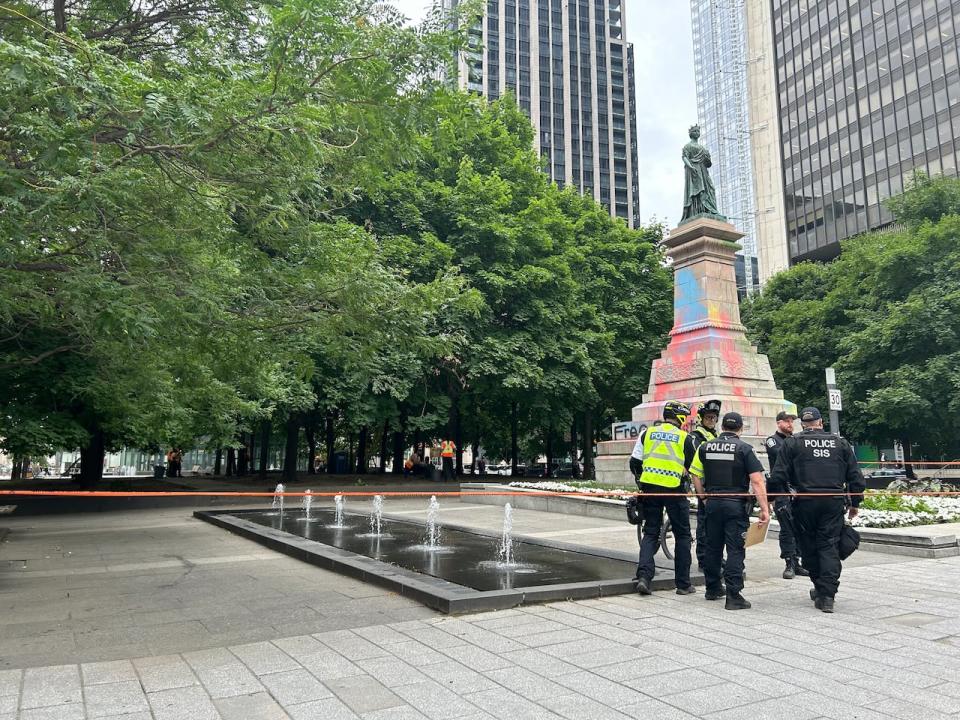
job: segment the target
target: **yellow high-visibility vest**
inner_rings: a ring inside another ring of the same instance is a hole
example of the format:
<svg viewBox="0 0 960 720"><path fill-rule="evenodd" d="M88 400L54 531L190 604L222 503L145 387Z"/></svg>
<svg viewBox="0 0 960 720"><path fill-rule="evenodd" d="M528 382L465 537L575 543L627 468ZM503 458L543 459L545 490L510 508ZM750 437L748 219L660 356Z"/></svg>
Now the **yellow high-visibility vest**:
<svg viewBox="0 0 960 720"><path fill-rule="evenodd" d="M455 453L455 443L452 441L446 440L441 442L441 457L454 457Z"/></svg>
<svg viewBox="0 0 960 720"><path fill-rule="evenodd" d="M668 488L675 488L680 486L685 471L684 458L684 447L687 435L685 431L666 422L662 422L649 428L646 432L643 445L643 470L640 479L641 483L661 486Z"/></svg>

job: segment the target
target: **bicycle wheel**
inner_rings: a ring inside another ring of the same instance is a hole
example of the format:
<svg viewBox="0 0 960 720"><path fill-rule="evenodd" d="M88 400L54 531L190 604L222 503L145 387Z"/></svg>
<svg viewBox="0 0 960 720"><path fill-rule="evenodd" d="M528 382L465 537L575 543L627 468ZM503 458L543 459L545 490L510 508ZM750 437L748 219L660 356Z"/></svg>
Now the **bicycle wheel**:
<svg viewBox="0 0 960 720"><path fill-rule="evenodd" d="M673 546L673 535L670 520L665 510L661 524L660 539L660 546L664 554L667 559L674 559Z"/></svg>

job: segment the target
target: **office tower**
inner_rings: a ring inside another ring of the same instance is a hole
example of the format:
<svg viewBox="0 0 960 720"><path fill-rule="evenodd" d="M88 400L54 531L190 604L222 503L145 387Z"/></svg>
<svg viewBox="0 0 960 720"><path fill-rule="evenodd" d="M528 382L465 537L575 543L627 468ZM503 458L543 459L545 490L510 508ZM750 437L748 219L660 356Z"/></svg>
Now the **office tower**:
<svg viewBox="0 0 960 720"><path fill-rule="evenodd" d="M754 190L752 174L747 84L747 51L744 0L691 0L691 11L698 118L702 134L701 141L711 152L713 164L711 172L717 191L718 207L745 236L741 241L741 255L751 259L757 255L754 230L755 216ZM757 280L753 261L745 261L741 292L753 291Z"/></svg>
<svg viewBox="0 0 960 720"><path fill-rule="evenodd" d="M639 225L639 208L633 47L624 38L623 0L488 0L482 21L469 30L468 46L458 59L458 82L461 87L483 94L491 101L511 92L536 129L536 148L545 161L545 170L558 185L571 185L592 196L632 227Z"/></svg>
<svg viewBox="0 0 960 720"><path fill-rule="evenodd" d="M829 259L839 254L841 240L894 222L882 201L901 192L916 169L932 175L957 175L960 132L960 81L957 36L960 26L960 3L949 0L767 0L771 16L769 45L750 49L752 54L769 54L775 67L776 114L768 120L779 125L786 247L791 262ZM761 4L751 0L751 11Z"/></svg>

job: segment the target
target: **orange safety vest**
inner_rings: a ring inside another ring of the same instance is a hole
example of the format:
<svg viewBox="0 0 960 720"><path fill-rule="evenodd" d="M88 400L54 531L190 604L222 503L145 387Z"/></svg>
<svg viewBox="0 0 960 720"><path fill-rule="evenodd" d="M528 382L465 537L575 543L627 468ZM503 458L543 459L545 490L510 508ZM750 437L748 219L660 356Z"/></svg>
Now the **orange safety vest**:
<svg viewBox="0 0 960 720"><path fill-rule="evenodd" d="M454 457L456 444L452 441L446 440L441 442L441 457Z"/></svg>

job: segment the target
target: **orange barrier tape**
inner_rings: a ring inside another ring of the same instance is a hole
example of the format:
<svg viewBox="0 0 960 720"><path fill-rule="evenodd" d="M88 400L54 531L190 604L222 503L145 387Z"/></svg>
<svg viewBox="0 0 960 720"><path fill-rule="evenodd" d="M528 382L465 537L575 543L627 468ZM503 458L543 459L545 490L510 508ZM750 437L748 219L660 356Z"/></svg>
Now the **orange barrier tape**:
<svg viewBox="0 0 960 720"><path fill-rule="evenodd" d="M0 490L0 496L104 498L143 497L235 497L269 498L281 497L336 497L372 497L378 495L386 497L413 497L528 496L591 498L601 498L605 497L596 493L582 493L538 490L532 489L524 491L475 491L471 490L441 491L338 491L316 492L293 491L276 493L270 491L258 492L228 491L89 491L45 490L5 490ZM960 496L960 491L889 491L877 490L876 494L891 495L944 497ZM794 497L836 497L847 493L840 491L826 492L786 493L767 493L768 498L789 496ZM643 493L643 497L695 497L693 493L673 492ZM755 497L751 492L737 493L712 493L709 497ZM604 495L627 497L634 496L636 492L611 490Z"/></svg>

